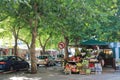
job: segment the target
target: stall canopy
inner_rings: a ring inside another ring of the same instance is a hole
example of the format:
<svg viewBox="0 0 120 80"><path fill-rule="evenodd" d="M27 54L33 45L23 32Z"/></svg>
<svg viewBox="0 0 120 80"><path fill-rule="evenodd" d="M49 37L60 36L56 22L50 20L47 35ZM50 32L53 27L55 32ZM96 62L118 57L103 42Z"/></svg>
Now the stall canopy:
<svg viewBox="0 0 120 80"><path fill-rule="evenodd" d="M94 48L96 45L100 47L99 48L103 49L108 48L109 48L109 43L108 42L100 41L93 39L89 39L91 40L84 41L79 44L82 46L86 46L86 48Z"/></svg>
<svg viewBox="0 0 120 80"><path fill-rule="evenodd" d="M84 45L109 45L109 43L108 42L100 41L92 39L89 40L85 41L84 41L79 44Z"/></svg>

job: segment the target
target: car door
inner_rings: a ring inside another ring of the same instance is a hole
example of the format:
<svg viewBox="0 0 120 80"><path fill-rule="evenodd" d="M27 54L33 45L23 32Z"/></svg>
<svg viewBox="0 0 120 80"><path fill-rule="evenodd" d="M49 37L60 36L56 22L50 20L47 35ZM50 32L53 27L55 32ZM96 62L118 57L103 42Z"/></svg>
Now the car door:
<svg viewBox="0 0 120 80"><path fill-rule="evenodd" d="M25 60L21 59L23 58L17 57L16 56L17 60L17 61L19 65L19 69L22 69L26 67L26 63Z"/></svg>
<svg viewBox="0 0 120 80"><path fill-rule="evenodd" d="M17 60L16 56L12 56L10 59L11 63L11 68L12 66L14 70L19 70L19 64Z"/></svg>

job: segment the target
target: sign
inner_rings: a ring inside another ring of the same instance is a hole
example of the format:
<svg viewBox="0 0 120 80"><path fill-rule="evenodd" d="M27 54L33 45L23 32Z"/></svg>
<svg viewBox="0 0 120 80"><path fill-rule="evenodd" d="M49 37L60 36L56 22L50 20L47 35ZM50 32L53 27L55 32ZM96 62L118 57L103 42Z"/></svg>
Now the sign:
<svg viewBox="0 0 120 80"><path fill-rule="evenodd" d="M59 42L58 44L58 48L63 49L65 47L65 43L63 42Z"/></svg>

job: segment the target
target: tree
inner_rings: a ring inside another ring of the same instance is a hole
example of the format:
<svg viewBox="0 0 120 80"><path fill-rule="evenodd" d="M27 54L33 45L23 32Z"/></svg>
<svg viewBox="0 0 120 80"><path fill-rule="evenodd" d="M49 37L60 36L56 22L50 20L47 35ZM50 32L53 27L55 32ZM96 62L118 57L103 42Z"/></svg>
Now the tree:
<svg viewBox="0 0 120 80"><path fill-rule="evenodd" d="M12 17L14 20L15 18L15 22L19 20L21 23L25 22L23 23L28 24L29 27L32 35L31 46L30 45L31 49L30 47L31 59L31 64L32 68L31 66L32 73L36 73L37 71L37 67L35 61L35 43L37 35L37 31L38 23L39 20L37 16L38 16L38 12L37 14L38 9L38 5L37 2L38 4L37 0L29 0L31 1L27 0L26 1L24 0L16 0L18 1L14 0L4 0L6 1L1 1L5 3L5 5L6 6L2 7L6 9L4 11L6 12L8 16ZM18 33L14 33L14 35L17 39L18 38ZM18 29L17 32L18 32L19 32L19 27L21 26L17 26L17 29ZM15 27L14 30L16 32L16 31L15 28L16 29Z"/></svg>
<svg viewBox="0 0 120 80"><path fill-rule="evenodd" d="M40 48L42 48L42 51L41 54L45 54L46 51L45 49L46 49L46 46L52 35L51 33L48 34L48 33L46 34L46 31L44 30L43 34L40 33L38 37L39 43L40 44ZM42 31L39 31L42 32ZM46 35L45 34L46 34ZM45 37L44 36L45 36ZM42 38L42 39L41 39ZM44 43L43 43L44 42Z"/></svg>
<svg viewBox="0 0 120 80"><path fill-rule="evenodd" d="M5 2L2 0L0 2L1 3L0 8L0 22L4 20L9 16L5 14L8 14L3 10L6 9L5 6Z"/></svg>
<svg viewBox="0 0 120 80"><path fill-rule="evenodd" d="M105 27L104 29L103 35L104 34L103 36L107 37L105 39L110 42L113 42L120 41L119 34L120 36L120 31L119 33L120 27L120 22L119 24L120 17L119 19L120 11L120 5L119 7L120 1L118 0L114 0L113 3L117 5L111 6L112 11L113 10L117 10L113 12L115 12L114 15L109 15L108 20L109 18L109 22L107 23L102 23L104 27L104 25L106 25L106 29Z"/></svg>
<svg viewBox="0 0 120 80"><path fill-rule="evenodd" d="M94 1L86 0L42 0L1 0L2 5L0 9L4 9L2 15L6 15L0 20L4 20L5 17L8 16L15 20L14 23L18 23L16 24L12 24L13 29L18 29L18 33L20 27L24 26L24 29L28 29L31 37L30 45L31 63L31 69L32 73L36 73L37 72L37 68L35 60L35 53L36 41L38 34L39 36L40 42L41 44L43 33L43 29L46 33L44 35L47 35L48 37L45 42L44 45L41 45L44 49L46 45L48 40L49 40L51 35L57 35L62 36L62 40L64 37L64 42L66 43L65 52L65 58L68 58L68 47L69 43L73 43L73 41L77 45L79 40L82 40L87 39L92 37L90 36L95 36L99 39L103 38L104 40L106 35L112 35L108 33L105 33L105 35L101 36L103 34L104 30L110 30L109 27L110 16L113 16L114 13L115 15L116 9L114 9L116 4L115 0L110 0L112 1L106 0L99 1L97 0L92 0ZM20 22L20 23L18 22L19 20ZM107 26L107 27L104 26L108 25ZM18 35L18 34L19 33L15 34Z"/></svg>
<svg viewBox="0 0 120 80"><path fill-rule="evenodd" d="M22 28L19 33L19 37L17 38L22 41L24 41L22 42L26 44L29 51L30 51L30 47L31 39L31 34L29 28ZM27 25L26 24L26 26L27 26Z"/></svg>
<svg viewBox="0 0 120 80"><path fill-rule="evenodd" d="M14 51L14 55L16 55L17 57L18 53L18 48L17 50L18 42L19 32L22 27L23 27L21 21L20 23L18 18L17 20L12 20L14 21L11 20L9 21L11 26L10 25L10 30L13 35L15 40Z"/></svg>
<svg viewBox="0 0 120 80"><path fill-rule="evenodd" d="M65 57L67 58L68 56L67 47L69 43L70 40L71 42L75 41L76 45L80 38L82 40L91 38L93 36L98 37L96 38L101 39L102 32L104 31L103 25L101 24L106 23L108 24L109 22L109 18L107 17L114 15L115 11L116 13L116 9L114 9L114 8L116 4L115 2L114 4L114 0L112 1L106 0L102 1L94 0L94 3L93 1L85 0L79 0L81 1L76 0L72 1L74 0L64 0L56 2L56 5L53 5L57 7L56 8L54 11L56 11L57 14L55 19L56 21L55 25L59 26L56 28L60 31L58 32L62 32L62 34L65 40L66 45L65 50L65 55L66 53ZM103 37L102 37L102 38L106 39ZM106 26L105 24L104 27Z"/></svg>
<svg viewBox="0 0 120 80"><path fill-rule="evenodd" d="M88 4L87 2L87 5L90 5L92 9L93 14L91 15L91 19L89 21L91 22L88 22L88 29L86 30L87 32L85 33L87 33L91 36L89 37L87 38L89 38L92 36L96 36L95 37L100 40L104 40L109 41L107 36L108 36L109 33L110 35L111 28L109 24L111 24L112 20L111 22L110 16L114 16L114 14L115 14L117 10L116 7L117 7L116 4L116 0L109 1L109 0L100 1L94 0L94 2L91 2L91 0Z"/></svg>

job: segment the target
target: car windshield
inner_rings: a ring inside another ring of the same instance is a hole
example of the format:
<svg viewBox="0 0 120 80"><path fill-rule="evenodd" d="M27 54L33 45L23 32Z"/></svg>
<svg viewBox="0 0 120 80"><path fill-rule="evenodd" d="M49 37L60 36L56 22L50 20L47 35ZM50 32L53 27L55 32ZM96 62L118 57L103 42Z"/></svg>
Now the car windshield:
<svg viewBox="0 0 120 80"><path fill-rule="evenodd" d="M43 56L43 55L36 58L40 59L44 59L48 58L50 60L54 60L54 58L50 56Z"/></svg>
<svg viewBox="0 0 120 80"><path fill-rule="evenodd" d="M0 56L0 61L3 60L7 60L8 58L8 56Z"/></svg>
<svg viewBox="0 0 120 80"><path fill-rule="evenodd" d="M42 59L46 59L48 57L46 56L40 56L37 58Z"/></svg>

